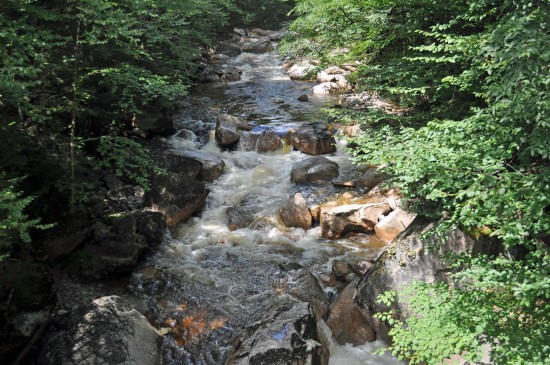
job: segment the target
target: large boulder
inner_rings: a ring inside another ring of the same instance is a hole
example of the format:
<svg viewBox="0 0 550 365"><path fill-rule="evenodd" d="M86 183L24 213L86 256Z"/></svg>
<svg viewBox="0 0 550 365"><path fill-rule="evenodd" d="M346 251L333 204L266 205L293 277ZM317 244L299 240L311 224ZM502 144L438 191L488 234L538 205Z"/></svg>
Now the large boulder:
<svg viewBox="0 0 550 365"><path fill-rule="evenodd" d="M275 304L267 311L267 315L261 320L248 326L235 343L227 361L225 365L265 365L269 364L322 365L328 364L328 350L325 345L320 343L315 315L310 305L306 303L296 301L290 298L276 300Z"/></svg>
<svg viewBox="0 0 550 365"><path fill-rule="evenodd" d="M376 335L366 319L363 315L360 309L354 302L354 296L356 292L356 287L360 279L357 276L338 296L334 302L330 307L330 311L326 322L331 330L334 339L338 344L343 345L350 343L356 346L365 344L367 342L372 342L376 340Z"/></svg>
<svg viewBox="0 0 550 365"><path fill-rule="evenodd" d="M369 189L373 189L374 187L378 185L386 179L386 176L382 173L375 169L370 169L358 178L357 177L355 184L360 187L364 187Z"/></svg>
<svg viewBox="0 0 550 365"><path fill-rule="evenodd" d="M242 51L244 52L251 53L266 53L274 50L273 44L272 44L270 39L268 38L264 38L254 42L246 45L242 47Z"/></svg>
<svg viewBox="0 0 550 365"><path fill-rule="evenodd" d="M376 235L382 239L391 241L395 238L409 226L412 222L416 216L416 214L410 213L405 211L401 209L396 209L389 214L378 222L374 228Z"/></svg>
<svg viewBox="0 0 550 365"><path fill-rule="evenodd" d="M281 282L281 289L285 292L302 301L309 303L313 308L317 319L324 319L328 312L328 303L327 296L316 277L309 270L302 269L291 272L290 276Z"/></svg>
<svg viewBox="0 0 550 365"><path fill-rule="evenodd" d="M291 182L298 183L309 183L319 181L327 181L339 177L339 167L337 163L321 156L315 156L294 164L291 171Z"/></svg>
<svg viewBox="0 0 550 365"><path fill-rule="evenodd" d="M226 42L221 42L216 48L217 52L225 55L231 57L235 57L241 54L241 49L240 45L234 43Z"/></svg>
<svg viewBox="0 0 550 365"><path fill-rule="evenodd" d="M44 338L44 344L37 363L44 365L63 364L148 364L152 365L161 363L161 351L162 337L151 325L144 316L132 308L130 304L120 297L110 296L94 300L89 306L81 307L72 312L57 317L50 326L48 334Z"/></svg>
<svg viewBox="0 0 550 365"><path fill-rule="evenodd" d="M217 119L215 134L216 140L220 146L225 147L231 146L235 144L240 140L241 136L239 133L240 130L250 131L253 128L240 118L239 117L227 114L218 114Z"/></svg>
<svg viewBox="0 0 550 365"><path fill-rule="evenodd" d="M199 162L201 166L200 170L197 176L200 180L205 181L211 182L217 179L223 174L225 163L222 159L218 157L208 153L200 151L189 151L173 150L169 150L168 153L180 156L184 158L189 158Z"/></svg>
<svg viewBox="0 0 550 365"><path fill-rule="evenodd" d="M173 226L186 221L194 214L200 212L205 205L206 199L210 190L206 188L204 183L200 181L195 177L186 173L175 173L170 171L165 174L159 174L152 179L152 186L151 191L146 194L146 201L150 204L153 209L162 213L168 226ZM194 161L200 166L200 162Z"/></svg>
<svg viewBox="0 0 550 365"><path fill-rule="evenodd" d="M320 222L321 220L322 235L324 238L335 239L345 236L350 233L361 233L372 232L380 217L390 212L392 207L387 203L374 203L370 204L357 204L343 205L335 207L322 207Z"/></svg>
<svg viewBox="0 0 550 365"><path fill-rule="evenodd" d="M333 135L325 124L321 123L316 123L314 124L305 124L296 129L289 132L289 142L294 149L310 155L318 155L336 152L336 142Z"/></svg>
<svg viewBox="0 0 550 365"><path fill-rule="evenodd" d="M287 227L291 227L302 228L306 230L312 228L312 216L308 207L307 203L301 193L297 193L280 209L280 216L282 220Z"/></svg>
<svg viewBox="0 0 550 365"><path fill-rule="evenodd" d="M218 82L220 81L220 77L224 74L224 72L219 66L215 65L204 65L197 75L196 77L198 82L205 83Z"/></svg>
<svg viewBox="0 0 550 365"><path fill-rule="evenodd" d="M164 237L165 222L161 212L139 211L110 216L103 222L97 222L93 228L93 237L83 248L76 251L68 258L69 269L75 271L80 275L95 278L109 277L118 274L131 272L146 252L151 248L159 245Z"/></svg>
<svg viewBox="0 0 550 365"><path fill-rule="evenodd" d="M343 91L345 88L341 87L343 86L337 82L324 82L320 84L315 86L314 86L312 90L313 94L327 94L339 92Z"/></svg>
<svg viewBox="0 0 550 365"><path fill-rule="evenodd" d="M421 281L430 283L438 281L447 281L449 270L444 258L447 253L497 254L500 248L498 244L473 239L457 229L450 232L447 237L442 238L434 234L426 237L420 238L435 227L435 223L417 217L400 238L391 243L386 250L367 271L358 284L354 301L361 309L371 328L373 328L380 339L388 340L388 333L389 329L386 323L374 317L376 313L385 312L391 309L375 300L379 295L388 290L398 291L405 285L415 281ZM407 307L403 302L392 303L392 309L399 313L407 313Z"/></svg>
<svg viewBox="0 0 550 365"><path fill-rule="evenodd" d="M275 131L271 130L265 130L260 134L256 144L256 151L261 152L259 153L271 152L279 150L283 145L282 139Z"/></svg>

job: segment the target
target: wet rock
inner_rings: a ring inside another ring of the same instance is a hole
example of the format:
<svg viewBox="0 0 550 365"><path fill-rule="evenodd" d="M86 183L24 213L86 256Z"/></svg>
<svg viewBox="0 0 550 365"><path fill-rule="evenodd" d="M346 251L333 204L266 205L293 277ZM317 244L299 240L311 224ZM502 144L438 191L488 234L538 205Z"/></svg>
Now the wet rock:
<svg viewBox="0 0 550 365"><path fill-rule="evenodd" d="M243 46L242 50L243 52L252 53L266 53L274 50L273 44L272 44L270 39L268 38L264 38L250 44Z"/></svg>
<svg viewBox="0 0 550 365"><path fill-rule="evenodd" d="M201 211L205 204L209 191L202 182L196 179L193 174L168 172L167 174L159 174L152 179L152 186L151 191L146 194L146 200L153 209L162 213L168 226L174 226L189 219L192 215ZM201 164L193 159L189 159L198 165L200 170Z"/></svg>
<svg viewBox="0 0 550 365"><path fill-rule="evenodd" d="M199 72L196 77L197 81L203 83L219 82L220 81L220 77L224 74L224 71L219 67L215 65L205 65Z"/></svg>
<svg viewBox="0 0 550 365"><path fill-rule="evenodd" d="M248 31L246 29L242 28L234 28L233 31L236 34L241 37L245 37L248 36Z"/></svg>
<svg viewBox="0 0 550 365"><path fill-rule="evenodd" d="M450 232L447 237L441 238L435 235L419 238L434 227L436 223L427 221L417 217L400 238L391 243L386 250L367 271L358 284L355 302L362 310L365 317L380 339L388 340L388 329L387 324L372 316L377 313L385 312L391 309L376 301L377 296L388 290L400 290L402 286L415 281L431 282L442 281L447 281L449 272L448 267L444 260L444 255L449 253L460 254L464 253L475 254L483 253L493 255L497 254L500 248L498 244L487 241L474 240L457 229ZM402 302L393 303L391 308L399 313L407 313L407 308Z"/></svg>
<svg viewBox="0 0 550 365"><path fill-rule="evenodd" d="M226 82L233 82L241 80L241 76L240 72L232 71L228 71L221 76L220 80Z"/></svg>
<svg viewBox="0 0 550 365"><path fill-rule="evenodd" d="M304 183L330 180L339 176L339 168L338 164L322 156L315 156L299 162L295 163L292 168L291 175L291 182L298 183Z"/></svg>
<svg viewBox="0 0 550 365"><path fill-rule="evenodd" d="M376 335L374 331L370 326L368 321L363 315L360 309L354 302L354 297L359 279L357 276L337 297L334 303L331 305L329 314L326 322L332 332L334 340L340 345L344 345L350 343L356 346L365 344L367 342L372 342L376 340Z"/></svg>
<svg viewBox="0 0 550 365"><path fill-rule="evenodd" d="M259 136L256 145L256 151L262 153L276 151L282 147L283 143L281 137L279 137L275 131L271 130L264 130Z"/></svg>
<svg viewBox="0 0 550 365"><path fill-rule="evenodd" d="M336 151L336 142L334 137L325 124L321 123L316 123L314 124L306 124L301 126L296 129L289 132L289 142L293 148L307 154L313 155L328 154Z"/></svg>
<svg viewBox="0 0 550 365"><path fill-rule="evenodd" d="M309 210L306 202L301 193L297 193L281 208L280 215L282 220L287 227L294 227L301 228L306 230L312 227L312 216Z"/></svg>
<svg viewBox="0 0 550 365"><path fill-rule="evenodd" d="M309 303L313 308L317 319L325 318L328 312L328 303L326 294L320 285L316 277L309 271L304 269L300 269L292 273L289 278L282 283L282 288L285 292L302 301Z"/></svg>
<svg viewBox="0 0 550 365"><path fill-rule="evenodd" d="M321 210L321 225L323 238L336 239L345 236L350 233L362 233L371 232L377 223L379 217L392 211L388 203L376 203L374 204L359 204L343 205L335 207L323 207Z"/></svg>
<svg viewBox="0 0 550 365"><path fill-rule="evenodd" d="M165 151L164 154L161 158L162 162L160 163L171 173L183 174L191 179L196 178L200 173L203 167L201 162L192 157L186 155L177 150L170 149Z"/></svg>
<svg viewBox="0 0 550 365"><path fill-rule="evenodd" d="M416 216L416 214L409 213L401 209L397 209L392 212L378 222L374 228L376 235L381 238L387 240L392 240L398 236L402 232L410 225Z"/></svg>
<svg viewBox="0 0 550 365"><path fill-rule="evenodd" d="M169 153L198 161L201 165L200 171L198 172L197 176L200 180L212 182L218 178L223 174L225 163L222 159L218 157L208 153L200 151L190 151L172 150L168 150Z"/></svg>
<svg viewBox="0 0 550 365"><path fill-rule="evenodd" d="M231 57L235 57L241 54L241 48L238 44L227 42L221 42L216 48L217 52L225 55Z"/></svg>
<svg viewBox="0 0 550 365"><path fill-rule="evenodd" d="M146 364L160 364L160 348L162 341L162 337L149 323L145 317L131 307L129 303L117 296L98 298L91 305L79 308L68 314L58 316L50 326L48 334L44 337L44 345L39 357L38 364Z"/></svg>
<svg viewBox="0 0 550 365"><path fill-rule="evenodd" d="M215 134L216 139L219 145L225 147L230 146L238 142L241 136L240 137L239 131L242 130L248 131L253 128L247 123L240 118L232 115L226 114L219 114L217 117L217 121L216 125Z"/></svg>
<svg viewBox="0 0 550 365"><path fill-rule="evenodd" d="M228 219L228 227L230 231L242 228L248 228L256 219L258 214L262 209L260 201L257 197L250 196L242 199L238 205L227 208L226 214Z"/></svg>
<svg viewBox="0 0 550 365"><path fill-rule="evenodd" d="M346 276L352 272L347 263L343 261L339 260L334 260L332 263L332 272L336 278L337 279L341 281L346 281Z"/></svg>
<svg viewBox="0 0 550 365"><path fill-rule="evenodd" d="M309 99L308 95L304 94L300 95L297 99L299 101L304 102L308 102L309 100Z"/></svg>
<svg viewBox="0 0 550 365"><path fill-rule="evenodd" d="M370 169L357 179L356 180L356 186L364 187L369 189L373 189L374 187L378 185L386 179L386 176L380 172L374 169Z"/></svg>
<svg viewBox="0 0 550 365"><path fill-rule="evenodd" d="M274 304L265 318L247 327L235 343L227 361L225 365L254 365L269 364L324 365L328 364L328 349L320 343L315 316L309 304L288 299Z"/></svg>

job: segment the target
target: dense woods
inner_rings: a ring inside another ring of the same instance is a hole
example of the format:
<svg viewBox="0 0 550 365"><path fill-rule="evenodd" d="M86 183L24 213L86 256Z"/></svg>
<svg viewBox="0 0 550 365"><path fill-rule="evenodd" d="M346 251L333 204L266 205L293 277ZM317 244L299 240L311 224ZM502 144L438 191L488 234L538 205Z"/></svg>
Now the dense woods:
<svg viewBox="0 0 550 365"><path fill-rule="evenodd" d="M294 59L309 57L327 65L355 62L359 70L352 77L358 91L367 90L391 101L399 113L365 112L334 109L329 112L336 122L361 124L366 133L352 139L350 151L357 163L381 166L391 178L387 183L403 193L409 209L439 222L438 234L457 226L476 238L501 245L500 255L458 256L448 258L456 270L452 282L435 284L418 283L399 293L386 293L380 301L406 300L411 312L406 319L393 312L379 315L392 325L390 351L411 363L439 364L451 355L462 353L467 360L479 361L489 345L491 361L496 364L549 364L550 354L550 103L548 95L550 55L550 6L547 1L475 0L448 2L430 0L283 0L161 0L3 0L0 9L0 259L25 255L32 249L39 249L41 235L66 228L99 184L97 173L103 168L147 188L149 174L156 169L145 149L134 139L172 133L169 122L174 104L187 93L196 73L217 36L229 33L234 26L270 26L290 12L294 20L280 50Z"/></svg>
<svg viewBox="0 0 550 365"><path fill-rule="evenodd" d="M465 353L468 359L479 361L484 343L491 346L491 360L499 364L547 364L550 354L548 345L550 301L549 251L550 123L548 90L550 55L548 3L543 1L489 1L444 2L428 0L360 0L330 1L299 0L294 11L298 18L293 24L294 36L286 45L287 51L320 59L327 63L361 61L356 77L358 87L391 99L404 113L390 115L379 113L335 112L336 119L362 123L368 132L353 140L355 146L350 150L358 163L379 164L394 178L390 181L407 197L409 208L440 221L440 233L455 225L477 237L487 237L503 244L503 252L500 256L448 257L458 270L452 283L433 285L420 283L401 293L389 293L382 299L388 303L397 298L408 302L412 315L402 323L393 312L380 316L393 325L391 351L412 363L437 364L454 353Z"/></svg>

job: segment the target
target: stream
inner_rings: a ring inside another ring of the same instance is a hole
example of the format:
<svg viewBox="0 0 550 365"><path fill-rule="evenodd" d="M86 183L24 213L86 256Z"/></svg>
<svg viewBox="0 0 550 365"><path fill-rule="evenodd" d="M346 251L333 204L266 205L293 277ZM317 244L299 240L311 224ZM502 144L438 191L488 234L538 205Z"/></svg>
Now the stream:
<svg viewBox="0 0 550 365"><path fill-rule="evenodd" d="M163 364L224 364L234 341L245 326L262 318L271 295L278 295L280 284L290 281L293 270L303 268L317 276L329 273L334 259L355 263L376 259L386 244L366 234L352 239L322 240L319 226L308 230L282 227L277 218L279 208L295 193L301 191L309 203L319 203L343 191L331 185L297 187L289 181L292 164L310 157L286 146L275 152L259 153L244 147L231 151L219 149L213 137L207 143L196 131L211 129L219 112L239 116L255 126L250 135L269 129L281 134L302 123L323 121L327 119L320 109L335 104L337 97L309 95L309 103L296 100L301 94L310 94L311 83L290 81L275 51L261 54L244 53L225 62L221 67L238 70L241 74L241 81L202 84L193 88L175 120L180 132L168 140L172 148L182 150L199 150L222 158L225 163L224 175L208 185L210 191L206 206L200 215L170 231L162 247L135 272L132 279L133 296L140 298L147 304L149 319L164 335ZM360 346L330 344L330 365L380 364L401 364L389 355L380 356L371 354L376 349L385 345L378 341ZM260 209L257 220L249 227L230 231L227 222L226 209L239 204L243 198L251 198ZM352 165L339 141L337 153L324 156L340 165L340 176L353 176L358 168ZM339 288L324 286L328 298L334 297Z"/></svg>

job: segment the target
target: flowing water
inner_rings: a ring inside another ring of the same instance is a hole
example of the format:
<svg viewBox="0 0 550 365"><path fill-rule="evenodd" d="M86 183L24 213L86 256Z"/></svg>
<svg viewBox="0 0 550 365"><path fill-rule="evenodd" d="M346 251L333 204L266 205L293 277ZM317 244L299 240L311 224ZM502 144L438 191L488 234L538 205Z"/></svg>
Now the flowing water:
<svg viewBox="0 0 550 365"><path fill-rule="evenodd" d="M286 228L277 220L278 210L298 189L290 180L290 172L293 164L310 156L285 148L275 152L263 153L245 150L223 151L212 141L207 143L196 135L213 127L216 113L227 113L240 116L257 126L252 133L268 129L281 133L304 122L327 120L320 109L335 103L334 96L310 96L310 103L297 102L298 97L312 87L311 83L291 82L275 53L245 54L228 61L223 67L237 69L242 72L242 81L198 85L184 104L177 119L181 131L169 140L172 148L185 150L199 149L222 158L226 164L224 174L216 181L209 184L210 192L205 209L200 214L171 232L162 247L134 276L134 294L146 298L150 316L154 324L165 333L164 364L223 364L239 331L245 326L262 318L271 295L281 295L277 289L280 283L288 280L293 270L304 267L315 275L330 273L332 261L338 258L353 263L376 259L385 244L370 237L331 241L322 239L320 228L307 230ZM330 344L330 365L374 364L399 364L397 360L388 356L374 356L371 351L384 345L378 342L356 347ZM256 215L257 219L250 227L231 231L227 227L226 208L239 204L245 197L261 210ZM303 186L300 190L311 204L318 203L339 192L334 186ZM325 157L339 163L341 175L354 175L355 170L339 145L337 153ZM337 288L326 287L327 297L331 297Z"/></svg>

